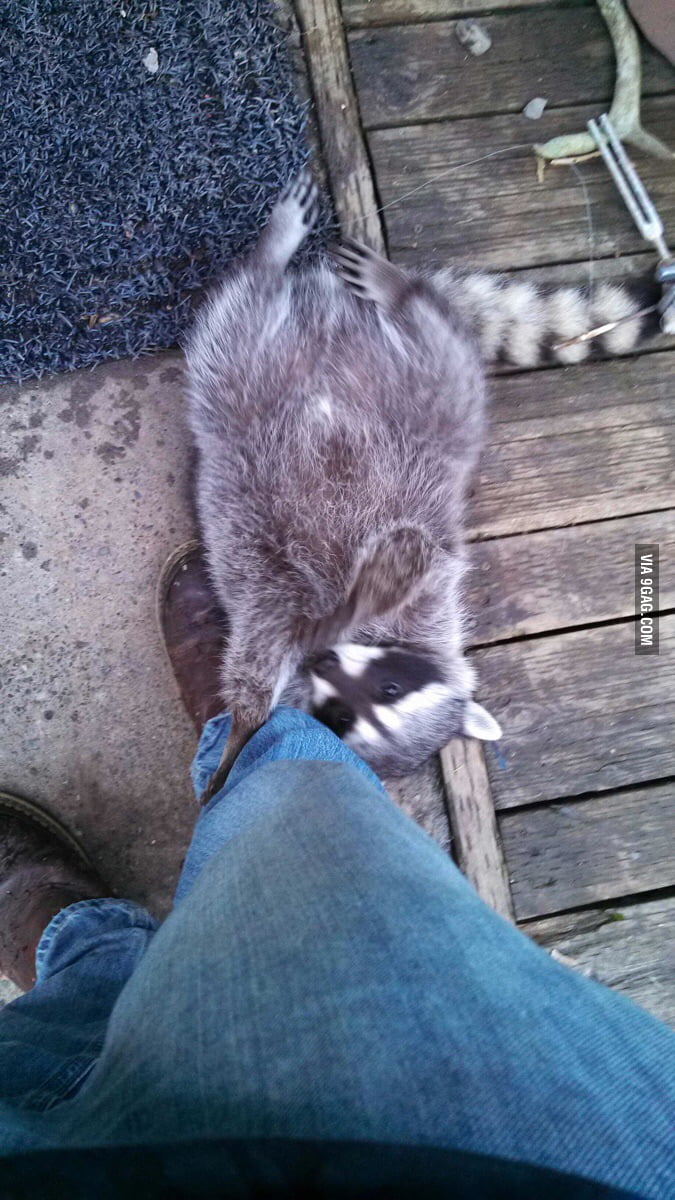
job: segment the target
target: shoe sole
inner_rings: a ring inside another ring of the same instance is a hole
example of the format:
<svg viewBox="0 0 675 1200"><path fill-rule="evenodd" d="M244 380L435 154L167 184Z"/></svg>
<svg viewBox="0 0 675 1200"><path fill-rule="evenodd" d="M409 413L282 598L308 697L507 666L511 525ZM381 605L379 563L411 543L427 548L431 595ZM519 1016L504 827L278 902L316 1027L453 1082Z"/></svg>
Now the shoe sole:
<svg viewBox="0 0 675 1200"><path fill-rule="evenodd" d="M47 810L35 802L0 790L0 815L18 816L30 823L36 824L57 838L60 842L71 850L88 870L97 875L99 875L90 858L79 841L63 823Z"/></svg>
<svg viewBox="0 0 675 1200"><path fill-rule="evenodd" d="M164 620L164 603L167 597L171 586L179 570L196 554L203 555L203 547L199 540L193 538L177 547L169 556L162 567L157 584L155 609L157 625L167 657L171 662L166 643Z"/></svg>

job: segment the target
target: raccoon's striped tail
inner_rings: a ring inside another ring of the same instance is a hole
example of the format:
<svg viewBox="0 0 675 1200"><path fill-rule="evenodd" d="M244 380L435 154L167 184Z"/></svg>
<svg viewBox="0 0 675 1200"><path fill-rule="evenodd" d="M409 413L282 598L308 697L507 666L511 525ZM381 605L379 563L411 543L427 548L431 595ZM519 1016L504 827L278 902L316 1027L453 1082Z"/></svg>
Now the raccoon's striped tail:
<svg viewBox="0 0 675 1200"><path fill-rule="evenodd" d="M636 316L590 342L579 342L565 346L558 345L605 324L628 317L659 299L657 289L608 283L600 283L592 289L572 286L544 287L505 276L482 273L459 274L450 268L433 272L430 279L477 336L482 353L487 362L504 361L526 369L550 362L569 364L582 362L598 350L613 356L629 353L658 327L658 316Z"/></svg>

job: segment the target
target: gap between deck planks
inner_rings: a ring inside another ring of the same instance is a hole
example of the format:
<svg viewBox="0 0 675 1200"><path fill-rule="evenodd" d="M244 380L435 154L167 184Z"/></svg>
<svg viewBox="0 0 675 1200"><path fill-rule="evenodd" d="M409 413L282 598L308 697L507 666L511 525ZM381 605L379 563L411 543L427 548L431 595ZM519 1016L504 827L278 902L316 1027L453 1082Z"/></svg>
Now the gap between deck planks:
<svg viewBox="0 0 675 1200"><path fill-rule="evenodd" d="M532 921L522 925L523 930L548 951L557 950L573 960L582 968L591 971L594 978L607 986L617 989L657 1017L675 1028L675 895L637 903L595 908Z"/></svg>
<svg viewBox="0 0 675 1200"><path fill-rule="evenodd" d="M349 35L349 51L363 124L366 130L505 112L519 112L536 95L546 98L549 109L594 102L600 111L611 99L615 73L614 53L607 28L598 10L545 9L495 14L481 18L481 26L493 41L487 55L473 56L457 38L457 21L398 26L354 32ZM643 43L644 96L675 92L675 71L662 56ZM538 141L538 123L525 118L522 125Z"/></svg>
<svg viewBox="0 0 675 1200"><path fill-rule="evenodd" d="M550 8L559 6L559 0L499 0L499 4L490 4L483 0L342 0L342 14L346 28L363 28L385 25L460 17L472 13L525 8ZM589 6L594 0L564 0L565 6L577 9Z"/></svg>
<svg viewBox="0 0 675 1200"><path fill-rule="evenodd" d="M587 120L598 113L595 104L546 111L536 126L520 114L474 117L371 132L368 142L380 196L386 212L388 244L394 258L401 248L418 250L421 262L439 255L453 264L496 270L587 260L592 248L594 258L641 251L645 248L602 161L593 160L579 167L592 208L594 233L590 247L585 196L578 174L567 168L547 168L542 184L538 182L531 142L584 128ZM668 229L675 223L675 193L672 163L636 155L641 175ZM647 100L642 109L646 128L675 146L675 104L670 96Z"/></svg>
<svg viewBox="0 0 675 1200"><path fill-rule="evenodd" d="M385 241L376 207L375 191L361 129L357 100L352 83L344 32L337 0L295 0L299 23L303 34L322 145L330 177L337 214L343 228L369 241L374 248L384 251ZM512 919L513 911L481 748L476 742L467 749L457 738L444 750L442 765L451 830L459 848L460 865L480 894L503 916ZM465 784L469 780L474 799L467 805ZM342 120L335 121L339 111Z"/></svg>

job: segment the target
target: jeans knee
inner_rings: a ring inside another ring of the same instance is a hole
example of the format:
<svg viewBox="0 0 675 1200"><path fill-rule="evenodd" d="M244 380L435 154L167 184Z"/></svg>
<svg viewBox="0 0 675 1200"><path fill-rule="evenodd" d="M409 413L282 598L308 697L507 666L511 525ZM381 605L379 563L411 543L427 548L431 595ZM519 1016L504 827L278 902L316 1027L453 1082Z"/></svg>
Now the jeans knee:
<svg viewBox="0 0 675 1200"><path fill-rule="evenodd" d="M328 812L352 819L358 817L360 822L366 819L376 823L396 812L394 805L382 787L370 782L357 768L347 763L316 761L306 761L291 763L278 763L285 771L277 773L276 786L281 783L296 818L301 821L324 820Z"/></svg>

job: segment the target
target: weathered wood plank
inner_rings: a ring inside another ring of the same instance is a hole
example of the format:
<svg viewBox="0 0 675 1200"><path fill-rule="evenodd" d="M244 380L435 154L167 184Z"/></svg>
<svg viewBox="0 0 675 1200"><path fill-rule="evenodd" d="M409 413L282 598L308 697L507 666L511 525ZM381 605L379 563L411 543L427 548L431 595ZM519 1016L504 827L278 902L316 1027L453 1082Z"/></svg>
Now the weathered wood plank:
<svg viewBox="0 0 675 1200"><path fill-rule="evenodd" d="M561 805L555 804L503 813L498 819L516 914L519 919L543 915L574 907L669 887L675 884L675 783L622 792Z"/></svg>
<svg viewBox="0 0 675 1200"><path fill-rule="evenodd" d="M675 488L675 354L665 352L550 371L506 375L494 379L490 429L469 513L469 530L473 537L494 536L673 507Z"/></svg>
<svg viewBox="0 0 675 1200"><path fill-rule="evenodd" d="M374 248L383 249L384 243L370 168L361 130L357 103L351 78L344 33L338 0L295 0L295 7L302 34L309 70L323 153L327 166L336 213L344 230L369 242Z"/></svg>
<svg viewBox="0 0 675 1200"><path fill-rule="evenodd" d="M345 25L349 28L358 28L446 18L497 9L550 7L560 0L499 0L498 5L488 5L485 0L342 0L341 6ZM580 5L572 0L572 8L587 4L592 0L580 0Z"/></svg>
<svg viewBox="0 0 675 1200"><path fill-rule="evenodd" d="M395 26L352 33L349 38L349 51L362 120L367 129L490 113L519 112L535 95L547 98L549 107L594 102L603 106L611 99L615 75L615 58L607 28L597 9L549 9L484 16L479 22L493 42L489 52L476 58L456 38L457 21ZM643 58L643 95L663 94L675 91L675 72L663 57L646 46ZM533 138L537 138L537 123L530 122Z"/></svg>
<svg viewBox="0 0 675 1200"><path fill-rule="evenodd" d="M585 128L586 120L598 113L595 105L551 110L535 123L520 114L466 119L371 132L369 142L391 250L407 247L418 250L422 260L439 255L458 264L506 270L550 262L586 260L590 250L583 188L571 168L548 168L542 184L537 182L530 142ZM595 256L638 252L645 248L602 161L594 160L580 167L592 206ZM675 223L675 179L672 163L636 155L641 174L668 228ZM669 98L648 99L643 108L645 126L675 147L675 103Z"/></svg>
<svg viewBox="0 0 675 1200"><path fill-rule="evenodd" d="M660 655L635 655L633 622L491 646L471 655L478 672L478 695L502 725L503 740L487 754L487 767L495 804L498 809L646 783L675 775L675 616L660 617Z"/></svg>
<svg viewBox="0 0 675 1200"><path fill-rule="evenodd" d="M635 286L652 284L655 267L655 256L653 252L640 253L563 263L555 263L532 267L512 268L510 277L524 281L528 280L543 286L582 285L588 287L590 283L609 282L625 282ZM422 254L419 249L407 247L395 247L389 256L391 260L404 267L429 267L434 269L454 266L455 262L450 253Z"/></svg>
<svg viewBox="0 0 675 1200"><path fill-rule="evenodd" d="M315 108L312 103L312 96L307 59L302 47L302 37L293 0L273 0L274 18L276 23L283 32L294 75L294 88L302 104L306 105L307 115L304 136L311 153L311 168L313 176L322 189L329 191L326 167L321 154L321 145Z"/></svg>
<svg viewBox="0 0 675 1200"><path fill-rule="evenodd" d="M481 897L506 919L514 920L514 911L482 746L476 741L456 738L440 751L440 759L445 787L456 860L460 868Z"/></svg>
<svg viewBox="0 0 675 1200"><path fill-rule="evenodd" d="M534 921L523 926L523 930L547 950L555 949L576 960L579 965L590 970L598 981L622 993L658 1018L675 1028L675 896L663 899L632 904L610 909L591 909Z"/></svg>
<svg viewBox="0 0 675 1200"><path fill-rule="evenodd" d="M451 834L445 793L438 760L433 758L415 771L402 778L384 780L386 789L393 801L403 812L418 824L448 854L451 850Z"/></svg>
<svg viewBox="0 0 675 1200"><path fill-rule="evenodd" d="M675 608L675 506L672 510L473 543L470 550L471 569L466 578L467 633L469 646L633 616L634 610L633 559L635 543L659 543L661 564L660 597L661 610Z"/></svg>

